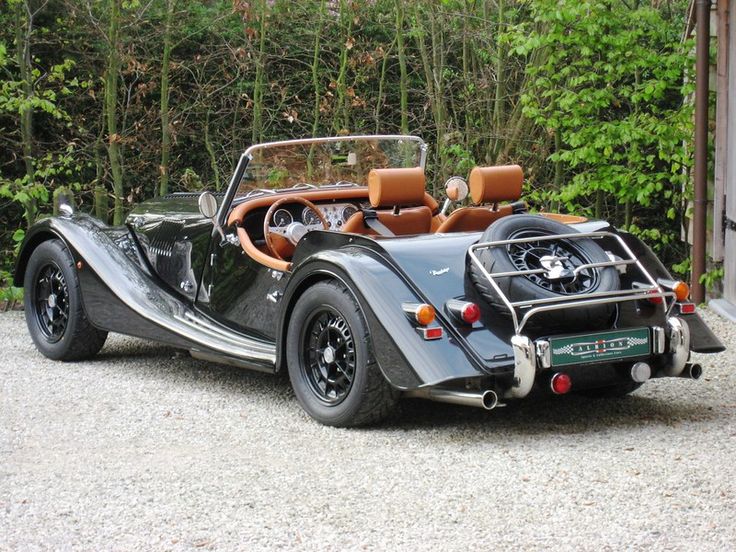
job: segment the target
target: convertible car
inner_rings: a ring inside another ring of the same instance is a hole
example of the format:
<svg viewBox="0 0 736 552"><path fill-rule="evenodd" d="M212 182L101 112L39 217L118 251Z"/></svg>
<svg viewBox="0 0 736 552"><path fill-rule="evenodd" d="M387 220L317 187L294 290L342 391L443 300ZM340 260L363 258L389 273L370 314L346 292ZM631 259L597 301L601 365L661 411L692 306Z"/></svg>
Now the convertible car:
<svg viewBox="0 0 736 552"><path fill-rule="evenodd" d="M642 241L601 221L554 213L529 214L522 199L523 173L519 166L474 167L468 176L448 179L442 206L425 190L426 143L414 136L344 136L253 145L243 153L225 193L176 193L137 205L121 227L110 227L63 202L60 215L39 221L28 232L17 262L15 283L24 287L26 321L37 350L49 358L68 361L89 358L101 349L109 331L153 339L188 351L195 358L273 373L287 371L297 399L308 414L325 425L348 426L374 423L385 417L401 397L416 397L490 409L534 394L579 392L600 396L622 396L655 377L699 378L702 366L690 362L690 351L713 353L724 349L688 300L688 285L675 279Z"/></svg>

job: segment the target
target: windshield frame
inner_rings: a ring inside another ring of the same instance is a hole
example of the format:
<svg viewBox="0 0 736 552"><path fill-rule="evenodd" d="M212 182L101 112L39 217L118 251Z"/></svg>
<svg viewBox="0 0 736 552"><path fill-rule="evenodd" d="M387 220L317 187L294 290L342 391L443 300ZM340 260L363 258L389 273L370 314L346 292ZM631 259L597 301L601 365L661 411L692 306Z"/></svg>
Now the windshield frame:
<svg viewBox="0 0 736 552"><path fill-rule="evenodd" d="M258 150L273 147L296 145L305 145L346 141L393 140L397 141L402 140L416 142L420 150L419 166L424 170L426 163L428 146L420 137L411 135L375 134L377 135L357 135L335 136L275 141L251 145L242 153L229 184L218 214L218 221L220 225L224 225L228 214L231 208L238 188L249 163L253 158L253 153ZM274 190L275 195L284 192L294 192L293 187L280 190ZM242 195L239 199L247 201ZM323 187L329 188L330 184ZM255 197L261 197L258 193Z"/></svg>

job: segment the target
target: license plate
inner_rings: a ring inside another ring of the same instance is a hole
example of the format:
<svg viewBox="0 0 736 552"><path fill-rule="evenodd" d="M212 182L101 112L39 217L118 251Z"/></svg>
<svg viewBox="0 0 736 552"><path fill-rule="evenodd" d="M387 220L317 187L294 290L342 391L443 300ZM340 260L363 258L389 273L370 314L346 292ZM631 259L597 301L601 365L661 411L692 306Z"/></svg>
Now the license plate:
<svg viewBox="0 0 736 552"><path fill-rule="evenodd" d="M591 334L550 338L551 365L556 367L584 363L610 361L625 358L649 355L651 350L650 345L650 333L648 328L638 328Z"/></svg>

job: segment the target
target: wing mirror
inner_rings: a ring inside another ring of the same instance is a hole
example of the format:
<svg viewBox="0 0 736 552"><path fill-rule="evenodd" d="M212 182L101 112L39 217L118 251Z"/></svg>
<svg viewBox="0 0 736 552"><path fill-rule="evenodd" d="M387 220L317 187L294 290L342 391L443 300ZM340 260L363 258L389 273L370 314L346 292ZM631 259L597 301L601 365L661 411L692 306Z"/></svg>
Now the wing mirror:
<svg viewBox="0 0 736 552"><path fill-rule="evenodd" d="M456 176L452 176L445 182L445 191L447 198L444 203L442 208L440 214L445 215L451 203L454 202L463 201L468 195L469 191L467 183L462 177Z"/></svg>
<svg viewBox="0 0 736 552"><path fill-rule="evenodd" d="M208 191L204 191L206 192L201 193L198 200L198 204L199 210L203 217L208 219L212 219L216 216L217 212L217 200L213 194Z"/></svg>
<svg viewBox="0 0 736 552"><path fill-rule="evenodd" d="M212 221L215 229L219 234L224 243L225 239L223 230L217 219L218 202L214 194L208 191L205 191L200 194L198 201L198 208L203 217Z"/></svg>

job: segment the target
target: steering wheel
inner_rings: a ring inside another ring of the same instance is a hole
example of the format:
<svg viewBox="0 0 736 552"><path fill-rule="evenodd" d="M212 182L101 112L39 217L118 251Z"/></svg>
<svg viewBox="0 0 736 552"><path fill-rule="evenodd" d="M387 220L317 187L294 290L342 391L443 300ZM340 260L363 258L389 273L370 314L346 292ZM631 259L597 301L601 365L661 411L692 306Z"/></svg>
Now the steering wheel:
<svg viewBox="0 0 736 552"><path fill-rule="evenodd" d="M272 256L280 260L284 260L274 242L273 236L270 229L270 224L273 214L283 205L287 203L299 203L307 207L315 213L320 221L323 225L324 229L329 231L330 227L329 223L319 209L313 203L306 199L295 196L281 198L274 202L268 210L264 219L264 237L266 245ZM300 225L304 227L302 223L291 222L292 225Z"/></svg>

